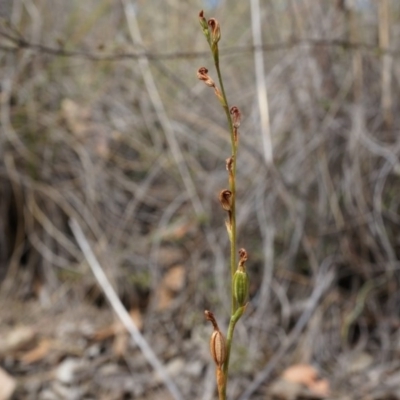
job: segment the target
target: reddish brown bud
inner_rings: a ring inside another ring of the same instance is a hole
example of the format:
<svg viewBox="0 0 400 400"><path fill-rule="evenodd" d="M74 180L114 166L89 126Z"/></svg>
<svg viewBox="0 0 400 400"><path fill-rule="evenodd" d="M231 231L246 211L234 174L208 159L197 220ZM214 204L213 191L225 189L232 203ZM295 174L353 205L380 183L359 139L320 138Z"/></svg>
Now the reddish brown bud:
<svg viewBox="0 0 400 400"><path fill-rule="evenodd" d="M233 164L234 156L232 156L226 159L226 170L230 173L232 173Z"/></svg>
<svg viewBox="0 0 400 400"><path fill-rule="evenodd" d="M205 19L203 10L201 10L199 14L199 21L202 28L204 29L204 28L208 30L208 25L206 19Z"/></svg>
<svg viewBox="0 0 400 400"><path fill-rule="evenodd" d="M199 14L199 20L201 27L203 31L203 33L206 37L209 42L210 40L210 35L207 20L205 19L203 10L201 10Z"/></svg>
<svg viewBox="0 0 400 400"><path fill-rule="evenodd" d="M211 39L213 44L217 44L219 42L221 35L219 22L214 18L212 18L208 20L208 24L211 29Z"/></svg>
<svg viewBox="0 0 400 400"><path fill-rule="evenodd" d="M210 87L214 87L215 89L215 84L213 80L209 77L208 73L208 69L205 67L200 67L197 72L197 75L198 79L204 81L205 84Z"/></svg>
<svg viewBox="0 0 400 400"><path fill-rule="evenodd" d="M231 211L232 205L232 193L230 190L224 189L226 190L222 190L219 194L219 200L224 210L229 211Z"/></svg>
<svg viewBox="0 0 400 400"><path fill-rule="evenodd" d="M199 79L202 80L206 80L208 76L207 73L208 75L208 69L205 67L200 67L198 70L197 74Z"/></svg>
<svg viewBox="0 0 400 400"><path fill-rule="evenodd" d="M239 267L243 267L244 263L247 261L248 257L247 251L243 248L242 247L239 251Z"/></svg>
<svg viewBox="0 0 400 400"><path fill-rule="evenodd" d="M239 128L241 120L241 115L240 111L237 106L232 106L230 109L230 113L232 117L232 121L234 128Z"/></svg>

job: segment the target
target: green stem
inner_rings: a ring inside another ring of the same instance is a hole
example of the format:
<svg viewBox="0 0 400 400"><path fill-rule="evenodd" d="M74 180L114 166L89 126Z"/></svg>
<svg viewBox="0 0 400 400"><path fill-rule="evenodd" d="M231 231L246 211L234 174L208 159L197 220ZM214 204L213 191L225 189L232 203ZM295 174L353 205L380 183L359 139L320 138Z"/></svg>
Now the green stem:
<svg viewBox="0 0 400 400"><path fill-rule="evenodd" d="M246 306L237 309L236 311L231 317L228 329L227 338L227 356L225 362L223 366L223 370L225 378L225 382L223 387L221 388L220 393L221 394L222 392L222 400L226 400L226 389L227 377L229 366L230 353L232 340L233 338L234 329L237 322L243 314L246 308Z"/></svg>
<svg viewBox="0 0 400 400"><path fill-rule="evenodd" d="M225 378L224 386L221 388L220 393L222 400L226 400L226 394L227 380L229 365L230 355L231 345L233 337L234 328L237 321L233 321L233 317L232 315L228 329L227 338L227 356L225 362L223 366L223 370Z"/></svg>

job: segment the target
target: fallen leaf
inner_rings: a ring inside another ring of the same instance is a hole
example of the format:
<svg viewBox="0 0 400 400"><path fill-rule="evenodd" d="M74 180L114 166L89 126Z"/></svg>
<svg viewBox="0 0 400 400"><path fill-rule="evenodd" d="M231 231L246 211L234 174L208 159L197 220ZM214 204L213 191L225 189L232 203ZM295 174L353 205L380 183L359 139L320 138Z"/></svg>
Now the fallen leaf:
<svg viewBox="0 0 400 400"><path fill-rule="evenodd" d="M103 341L107 339L115 336L122 332L126 332L126 328L119 319L112 324L102 328L96 331L93 335L93 340L98 341ZM138 329L142 331L143 325L143 318L141 313L139 309L135 308L131 309L129 313L133 321Z"/></svg>
<svg viewBox="0 0 400 400"><path fill-rule="evenodd" d="M288 381L281 379L279 379L272 383L268 390L268 394L267 398L275 400L275 399L284 400L296 400L302 391L302 386L301 384Z"/></svg>
<svg viewBox="0 0 400 400"><path fill-rule="evenodd" d="M169 308L176 294L183 288L185 280L185 270L182 265L178 265L169 269L163 278L157 290L158 301L157 306L158 310L164 310Z"/></svg>
<svg viewBox="0 0 400 400"><path fill-rule="evenodd" d="M0 369L0 400L6 400L10 399L14 392L16 387L16 382L14 378L1 368Z"/></svg>
<svg viewBox="0 0 400 400"><path fill-rule="evenodd" d="M124 355L126 354L127 349L129 341L129 337L127 332L120 332L115 335L112 348L113 353L116 357L120 358Z"/></svg>
<svg viewBox="0 0 400 400"><path fill-rule="evenodd" d="M282 374L282 379L287 382L303 385L305 387L309 390L310 394L319 398L323 398L328 396L330 392L330 385L328 380L324 379L319 379L318 373L316 369L312 366L307 364L298 364L290 367L285 370Z"/></svg>
<svg viewBox="0 0 400 400"><path fill-rule="evenodd" d="M22 355L22 357L20 357L20 361L24 364L31 364L41 360L46 357L51 349L51 344L52 342L48 339L42 339L36 347Z"/></svg>
<svg viewBox="0 0 400 400"><path fill-rule="evenodd" d="M314 382L318 378L318 374L315 368L310 365L306 364L298 364L288 367L282 374L283 379L290 382L304 384L302 385L308 386Z"/></svg>
<svg viewBox="0 0 400 400"><path fill-rule="evenodd" d="M36 332L33 328L25 326L20 326L15 328L2 338L0 338L0 357L9 354L16 352L32 344L35 339Z"/></svg>
<svg viewBox="0 0 400 400"><path fill-rule="evenodd" d="M178 265L171 268L169 270L165 275L163 279L162 284L166 286L165 287L173 292L178 292L183 288L185 279L185 270L183 266L182 265Z"/></svg>
<svg viewBox="0 0 400 400"><path fill-rule="evenodd" d="M157 291L157 310L161 311L169 308L174 298L174 296L173 292L168 289L164 286L160 285Z"/></svg>

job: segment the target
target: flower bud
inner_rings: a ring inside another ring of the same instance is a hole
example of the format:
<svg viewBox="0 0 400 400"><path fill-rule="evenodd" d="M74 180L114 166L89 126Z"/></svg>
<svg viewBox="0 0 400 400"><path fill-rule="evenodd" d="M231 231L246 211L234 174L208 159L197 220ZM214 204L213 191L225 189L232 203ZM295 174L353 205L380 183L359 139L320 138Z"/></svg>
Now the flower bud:
<svg viewBox="0 0 400 400"><path fill-rule="evenodd" d="M219 200L224 210L229 211L231 211L232 207L232 193L230 190L224 189L226 190L222 190L219 194Z"/></svg>
<svg viewBox="0 0 400 400"><path fill-rule="evenodd" d="M219 41L221 37L220 27L219 22L214 18L212 18L208 20L208 24L211 29L211 38L212 44L216 45Z"/></svg>
<svg viewBox="0 0 400 400"><path fill-rule="evenodd" d="M239 128L241 120L241 114L239 108L236 106L232 106L230 109L230 113L232 117L232 119L233 127L237 129L238 128Z"/></svg>
<svg viewBox="0 0 400 400"><path fill-rule="evenodd" d="M249 290L249 280L248 275L244 267L238 267L238 268L234 275L233 280L233 292L235 299L237 303L240 307L244 306L247 302Z"/></svg>
<svg viewBox="0 0 400 400"><path fill-rule="evenodd" d="M228 174L232 174L234 158L234 156L232 156L226 159L226 170L230 173Z"/></svg>
<svg viewBox="0 0 400 400"><path fill-rule="evenodd" d="M205 28L208 29L208 26L206 18L204 16L204 12L202 9L199 13L199 20L200 24L203 29Z"/></svg>
<svg viewBox="0 0 400 400"><path fill-rule="evenodd" d="M208 24L206 18L204 17L204 13L202 9L199 14L199 20L203 33L207 39L207 40L210 44L210 34Z"/></svg>
<svg viewBox="0 0 400 400"><path fill-rule="evenodd" d="M243 248L241 248L238 253L239 253L239 268L242 267L244 267L244 263L246 262L248 258L248 254L246 250Z"/></svg>
<svg viewBox="0 0 400 400"><path fill-rule="evenodd" d="M214 87L215 89L215 84L213 80L209 77L208 73L208 69L205 67L200 67L197 72L197 75L198 79L204 81L205 84L210 87Z"/></svg>

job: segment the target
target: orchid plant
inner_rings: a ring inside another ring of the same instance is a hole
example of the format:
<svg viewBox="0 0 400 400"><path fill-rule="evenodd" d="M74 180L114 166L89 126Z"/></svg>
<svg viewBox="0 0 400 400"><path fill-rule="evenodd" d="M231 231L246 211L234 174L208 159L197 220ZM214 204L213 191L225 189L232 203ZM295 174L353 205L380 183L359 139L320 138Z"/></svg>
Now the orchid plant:
<svg viewBox="0 0 400 400"><path fill-rule="evenodd" d="M220 329L214 315L211 311L205 310L205 316L212 324L214 329L210 340L210 351L217 368L216 376L219 400L226 400L226 391L231 348L235 326L245 311L247 306L249 287L249 280L245 264L248 257L246 250L242 248L238 251L239 260L237 260L236 204L236 164L239 140L239 131L241 116L239 109L235 106L229 107L223 83L219 60L219 51L218 44L221 38L220 25L216 19L212 18L207 21L202 10L199 17L201 28L210 48L218 78L218 86L209 75L207 67L200 67L197 72L197 77L208 86L212 88L225 113L231 140L231 153L226 161L229 189L222 189L219 194L219 200L223 209L227 212L226 227L230 243L230 265L229 272L231 287L231 312L229 325L226 337Z"/></svg>

